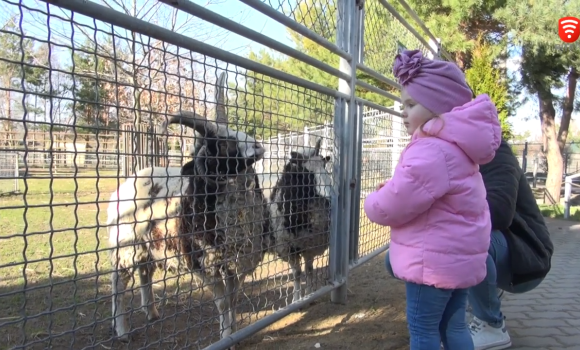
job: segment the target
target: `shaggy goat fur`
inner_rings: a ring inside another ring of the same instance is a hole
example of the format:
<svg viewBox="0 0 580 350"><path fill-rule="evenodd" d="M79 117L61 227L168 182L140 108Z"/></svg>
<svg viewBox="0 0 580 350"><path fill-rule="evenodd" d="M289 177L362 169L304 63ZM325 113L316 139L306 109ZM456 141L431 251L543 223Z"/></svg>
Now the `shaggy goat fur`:
<svg viewBox="0 0 580 350"><path fill-rule="evenodd" d="M324 253L329 244L330 216L332 180L326 169L326 165L330 157L324 157L319 154L322 139L318 139L314 149L305 149L299 152L293 152L271 194L270 213L275 244L274 249L279 257L288 263L293 271L294 283L293 303L301 298L301 257L305 259L306 281L305 295L312 293L313 265L314 258Z"/></svg>
<svg viewBox="0 0 580 350"><path fill-rule="evenodd" d="M196 143L193 159L181 168L146 168L127 180L111 197L112 201L108 209L109 245L114 248L110 258L114 269L112 276L113 310L113 326L117 335L123 340L128 341L128 322L121 313L125 311L123 298L116 295L125 291L134 269L139 271L141 290L141 303L150 321L160 318L154 303L151 280L156 267L177 272L191 272L212 290L215 303L219 311L221 338L227 337L236 330L235 310L238 292L246 276L253 273L270 245L269 228L270 223L267 203L259 186L253 163L264 156L264 148L255 139L241 132L228 129L225 111L223 87L226 74L222 74L219 79L216 100L218 104L215 123L193 114L182 113L180 117L173 117L168 123L179 123L194 128L201 137Z"/></svg>

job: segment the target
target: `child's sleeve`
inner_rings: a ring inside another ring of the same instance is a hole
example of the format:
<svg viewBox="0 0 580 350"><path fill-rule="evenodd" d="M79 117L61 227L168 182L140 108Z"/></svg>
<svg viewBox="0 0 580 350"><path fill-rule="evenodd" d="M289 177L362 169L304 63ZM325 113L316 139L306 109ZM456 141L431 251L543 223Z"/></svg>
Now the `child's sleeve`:
<svg viewBox="0 0 580 350"><path fill-rule="evenodd" d="M427 141L420 141L407 149L399 166L392 179L379 190L368 195L364 204L364 209L369 220L380 225L397 227L405 224L412 220L429 209L434 202L446 194L450 187L447 162L444 153L437 144Z"/></svg>

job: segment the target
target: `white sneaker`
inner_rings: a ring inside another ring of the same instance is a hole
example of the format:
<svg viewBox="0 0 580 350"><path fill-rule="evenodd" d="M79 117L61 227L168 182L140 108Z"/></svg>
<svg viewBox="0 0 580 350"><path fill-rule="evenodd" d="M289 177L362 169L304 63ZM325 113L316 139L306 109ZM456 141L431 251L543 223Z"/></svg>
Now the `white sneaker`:
<svg viewBox="0 0 580 350"><path fill-rule="evenodd" d="M505 321L505 317L500 328L496 328L492 327L487 323L474 316L472 321L469 326L470 331L474 344L474 350L499 350L508 348L512 345L511 340L506 328Z"/></svg>

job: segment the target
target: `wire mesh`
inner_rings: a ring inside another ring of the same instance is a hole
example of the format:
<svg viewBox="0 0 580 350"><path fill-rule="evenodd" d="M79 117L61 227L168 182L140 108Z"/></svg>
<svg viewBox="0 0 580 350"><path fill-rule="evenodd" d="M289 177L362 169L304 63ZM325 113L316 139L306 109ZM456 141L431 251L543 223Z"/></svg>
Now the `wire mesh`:
<svg viewBox="0 0 580 350"><path fill-rule="evenodd" d="M420 49L425 56L431 52L410 32L401 24L397 18L384 7L380 0L365 0L365 7L364 38L364 64L382 75L391 79L395 79L392 72L392 61L400 49ZM396 90L389 86L386 90L396 94ZM384 39L389 37L389 41ZM393 59L385 59L387 57Z"/></svg>
<svg viewBox="0 0 580 350"><path fill-rule="evenodd" d="M329 256L331 198L336 198L337 176L332 170L347 157L339 153L334 129L336 98L193 52L146 35L35 0L1 0L3 11L0 15L0 121L0 195L5 189L4 180L18 187L0 203L0 327L4 347L12 349L80 348L203 348L301 298L330 285ZM363 119L361 200L381 182L390 177L403 147L408 141L398 117L366 107ZM367 2L367 51L370 67L389 77L384 57L392 57L389 40L377 39L394 36L410 47L418 45L404 35L376 0ZM284 2L275 3L266 3L334 43L338 16L335 0ZM179 34L198 33L198 22L159 2L122 0L111 5L118 11L168 28ZM368 254L389 242L388 229L369 223L361 209L358 256ZM203 128L198 120L163 128L163 124L181 111L188 111L209 120L224 122ZM338 56L321 52L310 41L296 40L294 44L309 46L303 52L338 67ZM302 78L336 90L339 79L317 72ZM290 59L286 73L298 75L308 67ZM228 305L236 306L234 314L228 312ZM374 99L385 106L392 101ZM282 70L274 60L268 64Z"/></svg>
<svg viewBox="0 0 580 350"><path fill-rule="evenodd" d="M337 1L333 0L261 0L266 4L289 17L313 31L331 42L335 42L337 24L339 13L337 9Z"/></svg>
<svg viewBox="0 0 580 350"><path fill-rule="evenodd" d="M314 290L327 284L329 227L323 224L303 242L285 242L281 235L260 228L263 222L247 222L269 210L255 189L239 188L241 180L229 185L226 196L214 195L217 199L215 219L221 225L214 238L233 242L202 242L209 239L205 234L193 241L204 248L203 253L191 252L192 260L187 260L170 240L180 239L178 227L173 229L172 205L185 195L186 188L179 185L180 167L188 163L200 135L185 127L171 127L166 135L157 127L169 116L186 109L212 119L217 117L216 99L211 97L216 91L217 72L227 70L226 100L230 141L248 134L271 148L266 136L309 128L316 130L333 122L334 98L186 51L171 45L54 7L3 1L3 7L13 14L1 30L0 39L12 49L0 51L3 72L9 72L0 89L10 102L2 113L4 152L22 152L22 193L2 201L0 220L5 233L0 239L1 302L1 325L8 348L50 348L123 347L112 331L112 294L125 286L114 284L112 270L139 266L137 275L124 274L127 292L119 294L131 333L126 347L201 348L219 340L224 309L218 311L209 290L219 288L221 274L243 268L247 274L237 302L237 326L241 328L287 304L293 299L293 281L299 275L277 256L285 251L316 250L310 280ZM279 177L292 151L301 151L306 158L310 151L289 147L269 153L254 166L261 178L258 185L269 195L277 181L262 181L273 173ZM157 177L163 171L134 183L124 177L150 168L170 166L169 175ZM323 156L337 157L330 131L321 134ZM140 253L118 267L110 247L125 244L121 254ZM276 241L269 252L244 245L264 240L273 234ZM124 225L111 225L111 215L133 204L138 210L118 214ZM329 204L303 209L311 215L328 216ZM236 192L254 195L254 202L231 204ZM160 230L171 239L159 244L152 240ZM27 28L27 23L46 23L44 30ZM320 186L333 186L332 167L327 165L329 181ZM135 200L149 188L148 203ZM142 282L152 282L152 294L146 288L138 291ZM294 221L285 229L298 230ZM315 132L308 144L316 146ZM246 237L234 237L234 233L246 233ZM157 267L151 281L146 278ZM307 265L301 275L310 273ZM143 299L145 308L138 310ZM154 302L159 316L151 306ZM121 201L128 198L132 204Z"/></svg>
<svg viewBox="0 0 580 350"><path fill-rule="evenodd" d="M376 190L376 186L380 183L391 178L402 151L410 140L402 121L400 117L370 108L365 106L363 121L363 130L361 168L361 212L360 216L358 253L360 258L391 242L390 241L389 228L372 223L365 217L363 208L365 199L368 194Z"/></svg>

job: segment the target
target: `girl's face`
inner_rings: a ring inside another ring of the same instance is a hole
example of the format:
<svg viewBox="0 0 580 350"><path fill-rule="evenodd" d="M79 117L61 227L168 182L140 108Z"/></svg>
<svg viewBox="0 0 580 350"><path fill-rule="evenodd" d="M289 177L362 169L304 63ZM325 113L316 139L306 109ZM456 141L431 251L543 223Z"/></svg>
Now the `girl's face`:
<svg viewBox="0 0 580 350"><path fill-rule="evenodd" d="M402 113L403 117L404 124L406 128L409 135L413 134L417 128L419 128L422 124L435 117L435 114L412 99L410 95L408 95L404 87L401 92L401 98L404 108Z"/></svg>

